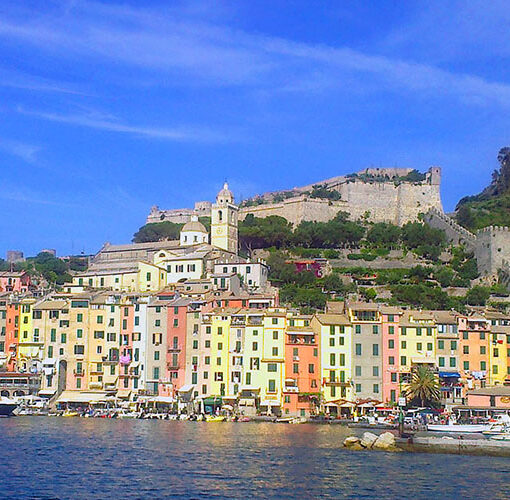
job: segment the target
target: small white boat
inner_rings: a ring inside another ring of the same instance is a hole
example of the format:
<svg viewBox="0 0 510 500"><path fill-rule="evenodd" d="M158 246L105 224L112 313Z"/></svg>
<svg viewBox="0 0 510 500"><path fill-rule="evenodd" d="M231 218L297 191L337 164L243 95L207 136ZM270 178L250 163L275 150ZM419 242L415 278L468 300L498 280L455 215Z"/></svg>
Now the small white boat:
<svg viewBox="0 0 510 500"><path fill-rule="evenodd" d="M6 397L0 396L0 416L5 416L7 417L12 415L14 411L18 406L18 403L15 401Z"/></svg>
<svg viewBox="0 0 510 500"><path fill-rule="evenodd" d="M491 440L504 441L510 441L510 432L506 432L508 433L505 433L494 435L489 436L490 441Z"/></svg>
<svg viewBox="0 0 510 500"><path fill-rule="evenodd" d="M482 433L490 429L490 424L431 424L427 426L427 430L432 432L455 433Z"/></svg>

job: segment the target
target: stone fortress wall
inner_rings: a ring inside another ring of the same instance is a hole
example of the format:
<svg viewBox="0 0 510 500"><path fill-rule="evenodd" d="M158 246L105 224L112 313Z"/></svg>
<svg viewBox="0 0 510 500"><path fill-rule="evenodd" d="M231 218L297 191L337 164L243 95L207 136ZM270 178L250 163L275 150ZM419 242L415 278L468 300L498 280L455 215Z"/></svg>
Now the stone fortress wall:
<svg viewBox="0 0 510 500"><path fill-rule="evenodd" d="M342 177L331 179L322 183L340 193L341 200L333 201L309 197L303 194L275 203L269 202L259 205L240 208L240 220L244 219L249 213L257 217L266 217L272 215L282 216L294 224L298 224L302 221L328 222L340 211L348 212L353 221L367 215L372 222L390 222L401 226L407 222L417 220L420 213L425 213L434 208L442 213L442 206L440 196L440 181L441 175L439 167L432 167L427 174L426 180L420 183L402 182L396 182L390 178L405 175L413 169L368 169L360 173L369 173L373 175L387 175L389 179L384 181L372 180L365 180L349 177ZM296 193L306 189L301 187ZM262 196L267 199L268 195Z"/></svg>

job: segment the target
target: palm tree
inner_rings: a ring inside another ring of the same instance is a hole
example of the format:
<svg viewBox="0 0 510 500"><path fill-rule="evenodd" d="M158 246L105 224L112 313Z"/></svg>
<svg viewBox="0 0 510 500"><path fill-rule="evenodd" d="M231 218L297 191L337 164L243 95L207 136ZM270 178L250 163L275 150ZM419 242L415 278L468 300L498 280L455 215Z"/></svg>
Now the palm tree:
<svg viewBox="0 0 510 500"><path fill-rule="evenodd" d="M440 385L433 372L425 365L420 365L414 373L411 381L407 389L407 393L411 398L420 400L422 406L425 406L425 402L437 402L440 398Z"/></svg>

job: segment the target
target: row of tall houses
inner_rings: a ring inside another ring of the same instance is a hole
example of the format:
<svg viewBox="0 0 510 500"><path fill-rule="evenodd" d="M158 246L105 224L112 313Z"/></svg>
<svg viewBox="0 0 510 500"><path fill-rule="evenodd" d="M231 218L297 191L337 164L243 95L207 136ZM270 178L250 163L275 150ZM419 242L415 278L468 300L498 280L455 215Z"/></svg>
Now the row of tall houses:
<svg viewBox="0 0 510 500"><path fill-rule="evenodd" d="M326 313L307 315L279 307L276 296L260 294L231 294L203 295L195 290L164 290L155 294L97 290L78 293L56 293L41 297L0 295L0 364L7 373L22 373L36 381L39 394L62 401L73 401L109 395L125 398L146 394L175 398L183 396L196 400L218 397L236 404L247 414L257 411L307 416L321 409L334 413L349 413L354 405L366 402L395 403L404 391L416 367L426 365L438 375L444 404L462 404L469 389L510 383L510 317L492 310L475 310L466 315L450 311L419 311L368 303L330 303ZM22 388L2 386L5 395L13 395Z"/></svg>

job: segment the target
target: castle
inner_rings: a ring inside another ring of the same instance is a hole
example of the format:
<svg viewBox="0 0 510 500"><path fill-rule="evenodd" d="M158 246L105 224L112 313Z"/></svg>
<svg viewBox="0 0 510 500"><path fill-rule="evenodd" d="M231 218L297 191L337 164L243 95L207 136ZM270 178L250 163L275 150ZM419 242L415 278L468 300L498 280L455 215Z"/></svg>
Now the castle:
<svg viewBox="0 0 510 500"><path fill-rule="evenodd" d="M311 185L286 191L287 198L279 201L279 192L265 194L257 198L258 204L241 206L236 214L242 221L249 213L259 218L273 215L282 216L295 225L303 221L327 222L335 217L339 211L348 212L353 220L365 217L374 222L389 222L399 225L416 220L421 213L425 213L433 208L443 213L440 195L441 168L432 166L419 182L405 179L414 170L407 168L373 168L364 170L352 175L332 178L319 183L329 191L339 193L336 200L313 197L308 193L315 187ZM146 222L151 223L166 221L177 223L186 223L194 216L211 216L212 203L203 201L196 203L194 209L161 210L156 206L152 207Z"/></svg>

